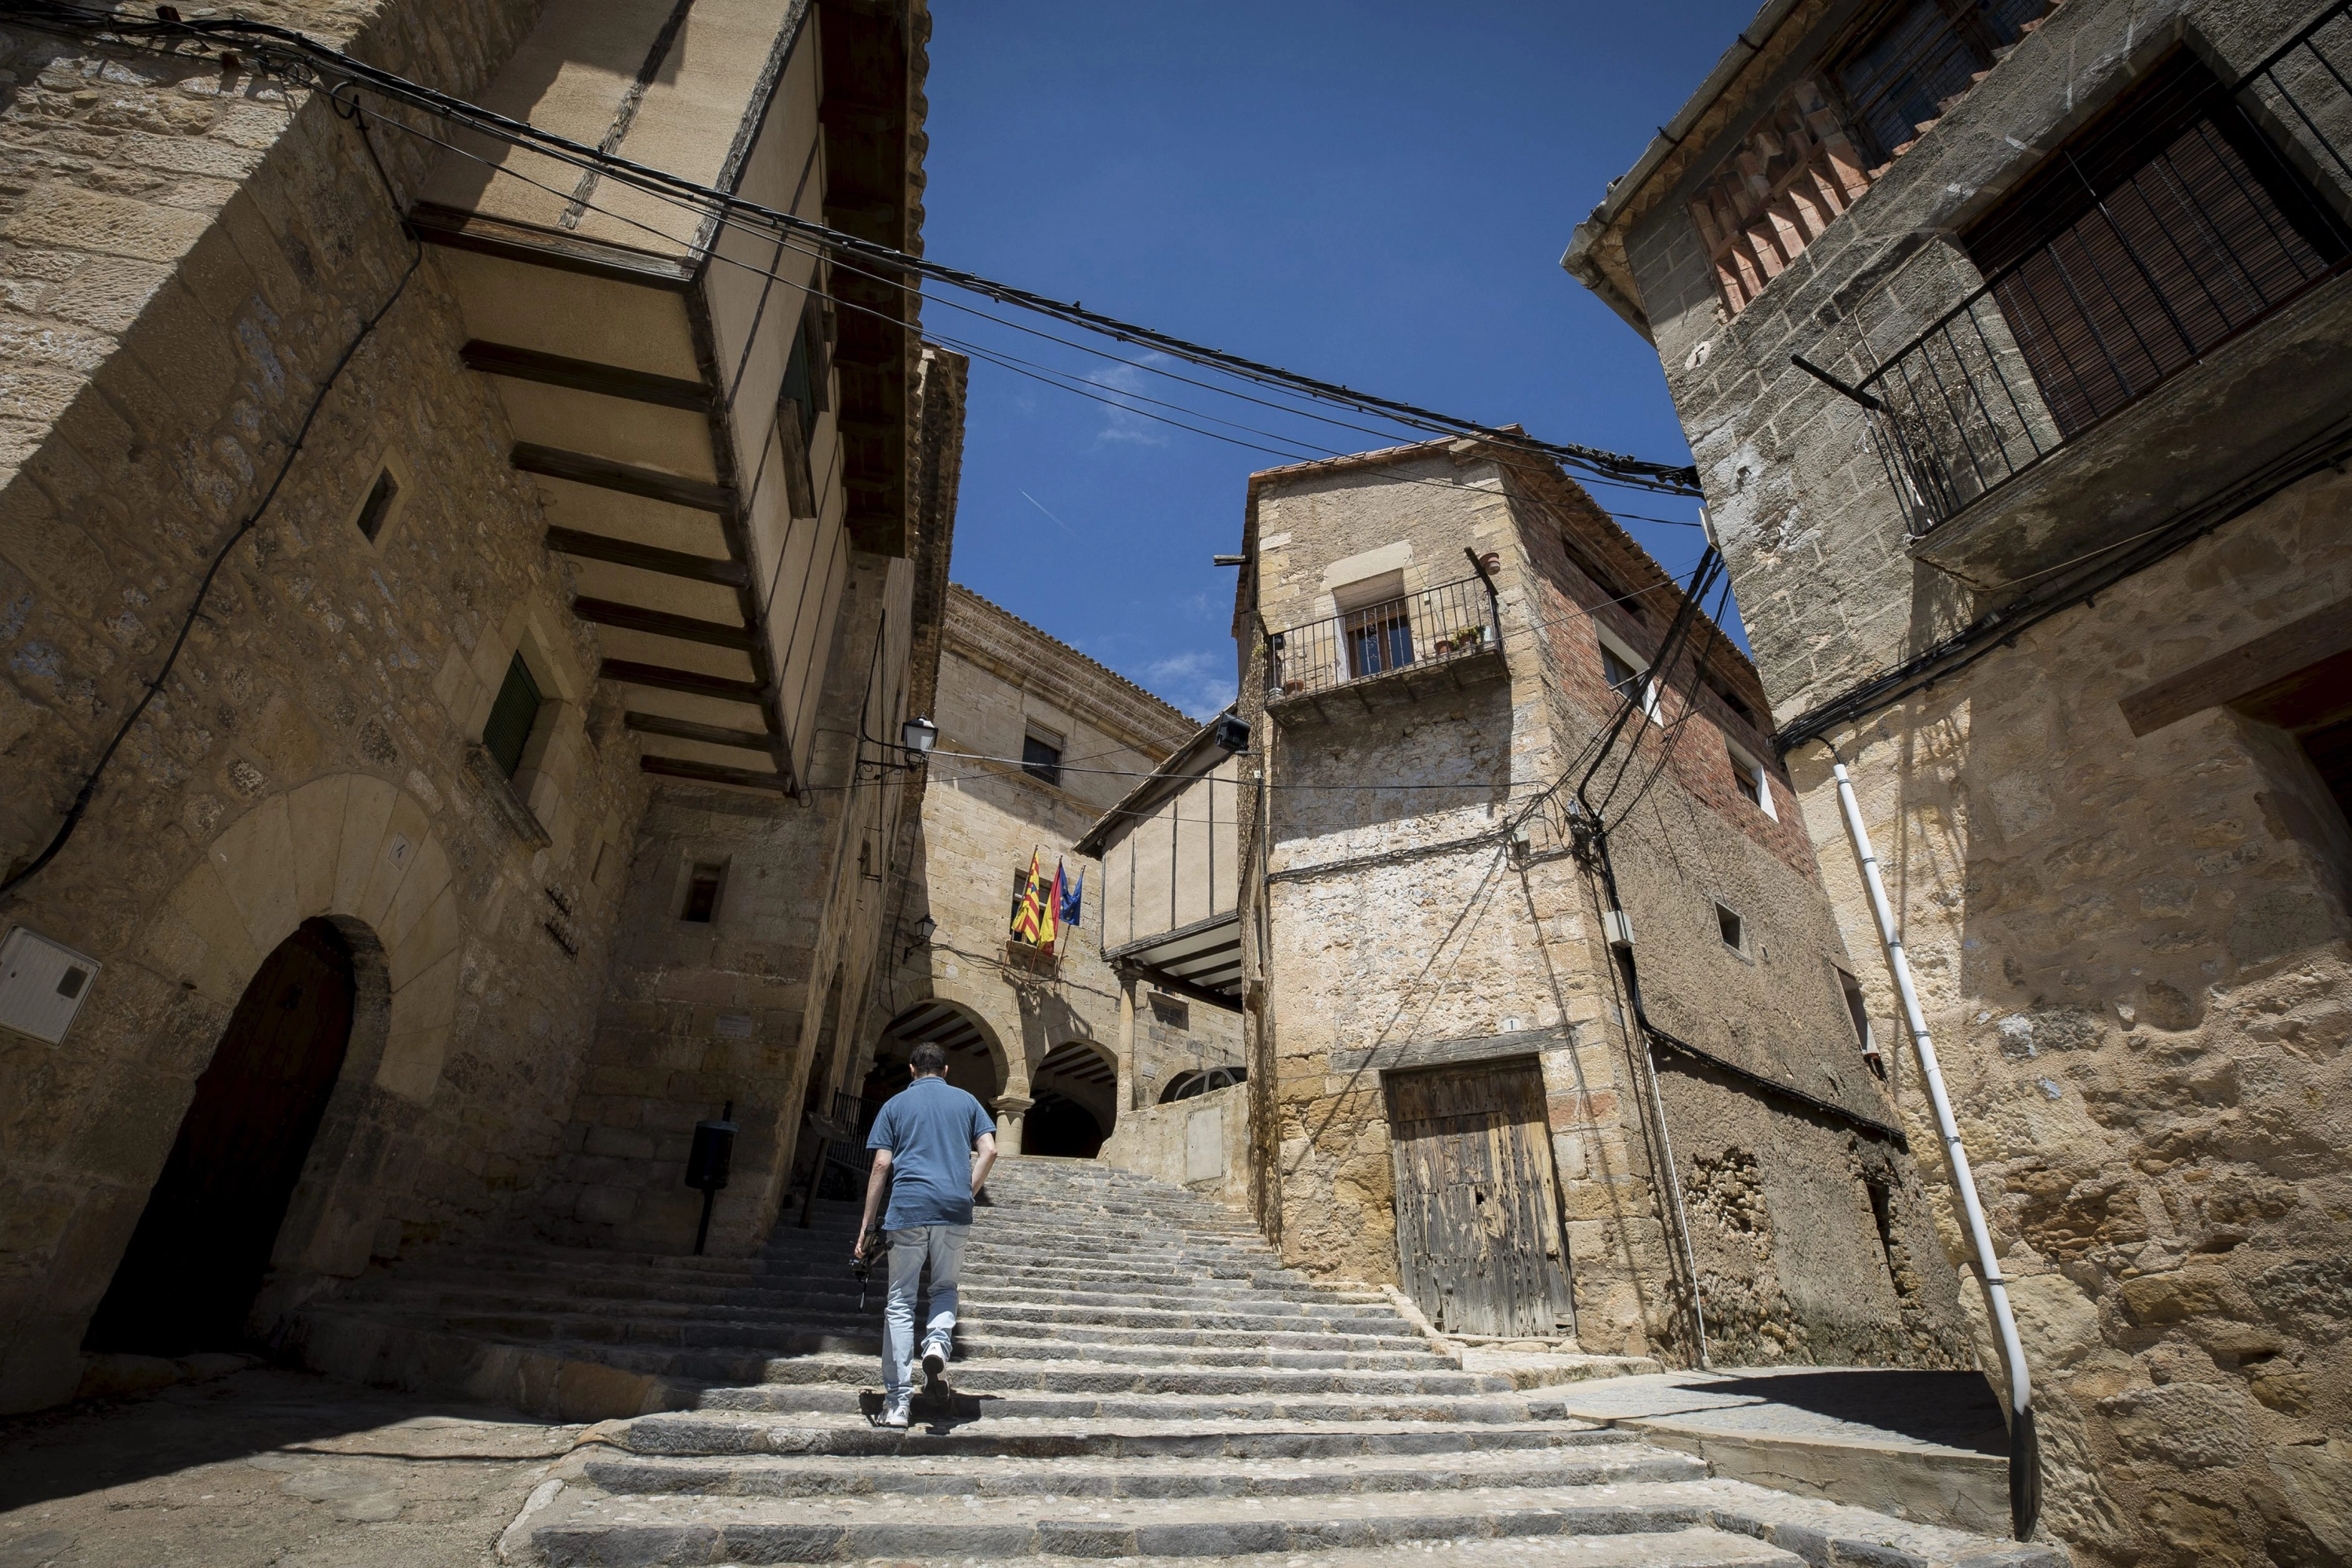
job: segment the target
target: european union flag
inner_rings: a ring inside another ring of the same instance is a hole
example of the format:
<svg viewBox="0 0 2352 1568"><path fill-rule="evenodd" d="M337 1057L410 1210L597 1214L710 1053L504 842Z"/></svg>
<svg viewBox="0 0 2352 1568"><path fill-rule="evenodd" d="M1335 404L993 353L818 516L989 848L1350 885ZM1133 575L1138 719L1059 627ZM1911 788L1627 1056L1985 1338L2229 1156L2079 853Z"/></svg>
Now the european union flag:
<svg viewBox="0 0 2352 1568"><path fill-rule="evenodd" d="M1061 923L1074 928L1081 924L1084 872L1082 868L1076 879L1064 885L1059 914Z"/></svg>

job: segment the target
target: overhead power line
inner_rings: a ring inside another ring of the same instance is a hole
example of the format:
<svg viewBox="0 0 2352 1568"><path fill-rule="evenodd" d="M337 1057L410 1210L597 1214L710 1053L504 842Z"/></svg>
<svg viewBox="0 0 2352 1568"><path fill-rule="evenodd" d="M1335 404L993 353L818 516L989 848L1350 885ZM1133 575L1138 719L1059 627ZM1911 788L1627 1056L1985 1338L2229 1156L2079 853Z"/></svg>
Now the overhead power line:
<svg viewBox="0 0 2352 1568"><path fill-rule="evenodd" d="M74 37L169 55L188 45L250 50L254 68L299 85L339 91L345 86L413 107L506 144L525 149L711 215L819 244L834 258L849 257L899 274L926 279L1089 331L1309 398L1389 419L1433 434L1474 437L1534 453L1622 485L1682 495L1700 494L1695 467L1654 462L1577 444L1548 442L1407 402L1370 394L1206 345L882 245L561 136L423 85L323 45L289 27L237 18L139 20L63 0L9 0L0 12L16 23Z"/></svg>

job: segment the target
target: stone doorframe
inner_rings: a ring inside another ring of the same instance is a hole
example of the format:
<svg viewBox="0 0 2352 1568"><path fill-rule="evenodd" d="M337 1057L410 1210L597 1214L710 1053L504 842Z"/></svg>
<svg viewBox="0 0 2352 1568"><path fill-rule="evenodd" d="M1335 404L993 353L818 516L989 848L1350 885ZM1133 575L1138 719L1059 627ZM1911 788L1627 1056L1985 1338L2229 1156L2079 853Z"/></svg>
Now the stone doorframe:
<svg viewBox="0 0 2352 1568"><path fill-rule="evenodd" d="M392 1138L415 1122L437 1085L454 1015L463 921L449 861L421 804L395 785L367 774L328 775L265 800L220 833L163 902L131 960L230 1016L263 960L307 918L329 919L351 946L357 984L350 1046L273 1251L271 1276L255 1307L252 1325L262 1330L326 1278L356 1276L370 1261L388 1198L384 1153ZM190 1073L189 1094L208 1059Z"/></svg>

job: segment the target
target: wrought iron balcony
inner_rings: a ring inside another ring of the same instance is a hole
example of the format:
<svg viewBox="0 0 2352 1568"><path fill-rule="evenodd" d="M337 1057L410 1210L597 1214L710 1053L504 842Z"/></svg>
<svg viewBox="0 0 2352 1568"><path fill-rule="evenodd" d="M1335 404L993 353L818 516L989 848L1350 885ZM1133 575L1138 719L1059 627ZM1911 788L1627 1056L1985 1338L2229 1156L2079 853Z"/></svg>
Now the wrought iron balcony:
<svg viewBox="0 0 2352 1568"><path fill-rule="evenodd" d="M1916 536L1929 531L2347 268L2352 251L2352 0L2324 11L2233 85L2221 86L2183 52L2079 142L2063 150L1963 242L1986 280L1850 388L1803 359L1798 362L1864 405L1879 452Z"/></svg>
<svg viewBox="0 0 2352 1568"><path fill-rule="evenodd" d="M1483 578L1473 576L1341 611L1336 615L1269 634L1268 700L1313 693L1412 666L1464 658L1499 647L1499 629L1494 594Z"/></svg>

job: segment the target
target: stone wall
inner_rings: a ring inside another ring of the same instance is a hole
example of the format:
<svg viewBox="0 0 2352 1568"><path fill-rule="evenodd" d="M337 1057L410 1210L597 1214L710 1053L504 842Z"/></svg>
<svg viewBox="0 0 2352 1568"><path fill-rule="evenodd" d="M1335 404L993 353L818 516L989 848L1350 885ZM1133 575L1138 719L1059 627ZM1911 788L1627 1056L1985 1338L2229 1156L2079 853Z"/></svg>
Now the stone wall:
<svg viewBox="0 0 2352 1568"><path fill-rule="evenodd" d="M2343 532L2352 486L2323 469L1910 697L1829 732L1855 778L2021 1322L2044 1447L2047 1525L2088 1563L2329 1563L2352 1555L2347 1332L2345 1076L2352 830L2290 740L2220 705L2137 735L2120 701L2305 616L2342 616L2352 585ZM1916 557L1860 411L1789 364L1792 350L1842 372L1891 352L1976 282L1946 235L1990 205L2157 55L2183 41L2231 73L2263 57L2294 20L2275 6L2068 0L1881 174L1875 185L1735 320L1720 307L1675 183L1617 193L1645 318L1698 460L1775 711L1784 721L1922 650L2024 585L1966 584ZM2149 531L2191 495L2167 466L2193 442L2145 439L2103 458L2092 442L2047 460L2039 486L2074 481L2120 539ZM1803 744L1786 762L1853 952L1867 953L1874 931L1820 744ZM1896 1061L1896 1087L1951 1259L1968 1261L1909 1063ZM1727 136L1826 40L1817 37L1735 87L1717 121ZM2247 421L2244 401L2208 409L2203 430L2255 452L2275 432ZM1858 965L1881 1030L1894 1039L1895 1005L1883 962ZM1986 1365L1991 1343L1973 1286L1963 1295ZM2231 353L2242 364L2271 352L2257 328ZM1700 180L1720 153L1696 146L1685 168Z"/></svg>
<svg viewBox="0 0 2352 1568"><path fill-rule="evenodd" d="M101 59L41 36L10 29L0 268L12 351L0 468L0 739L12 787L0 795L0 857L22 866L50 838L79 783L168 651L209 558L268 495L258 525L229 552L174 669L113 761L74 839L6 904L5 918L89 952L105 965L65 1043L0 1039L0 1102L7 1105L0 1296L0 1405L23 1409L71 1394L82 1321L104 1290L214 1043L259 959L308 915L335 918L359 955L362 1016L278 1250L275 1300L426 1240L475 1234L550 1170L590 1026L644 789L633 745L593 696L594 640L571 618L534 497L509 470L499 409L455 355L465 336L433 260L415 257L352 126L213 60ZM528 5L266 6L263 12L460 94L477 89L533 19ZM551 691L527 798L481 760L474 740L510 655L527 637L546 662ZM353 520L388 453L424 477L373 544ZM304 414L361 323L398 297L331 386L297 455ZM427 148L378 142L394 184L411 189Z"/></svg>
<svg viewBox="0 0 2352 1568"><path fill-rule="evenodd" d="M1237 1084L1205 1094L1129 1111L1099 1156L1107 1163L1182 1186L1238 1209L1247 1206L1249 1189L1247 1085Z"/></svg>

